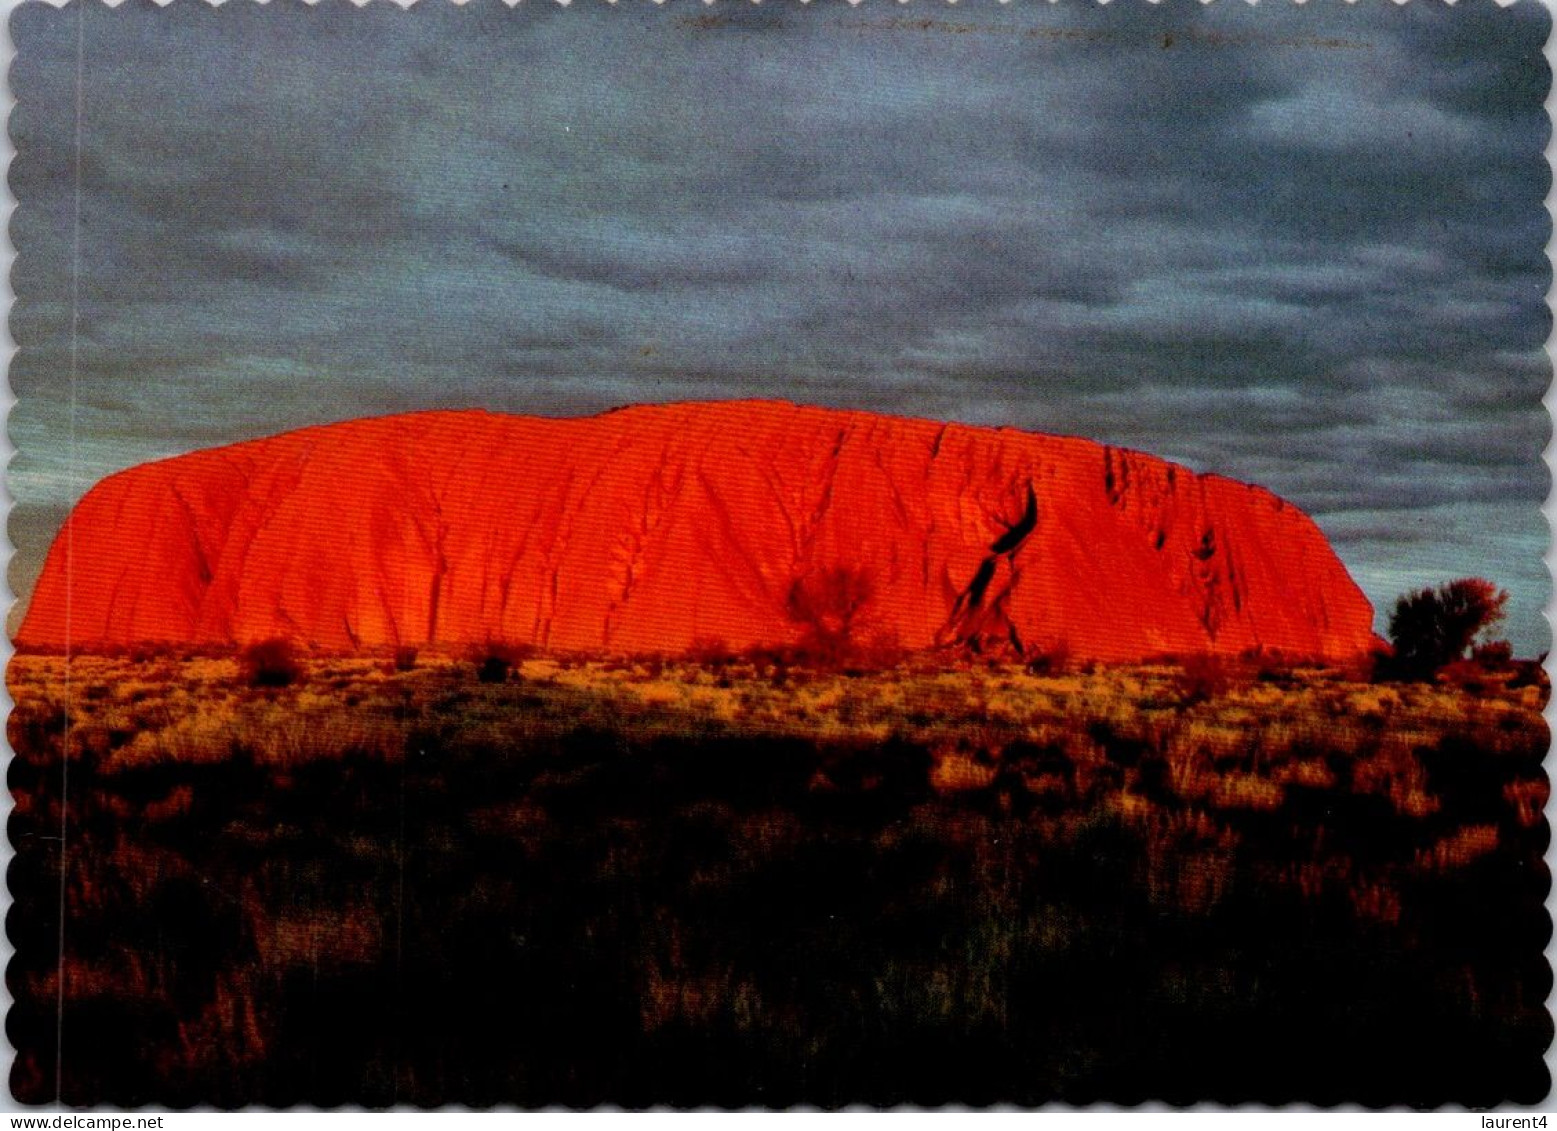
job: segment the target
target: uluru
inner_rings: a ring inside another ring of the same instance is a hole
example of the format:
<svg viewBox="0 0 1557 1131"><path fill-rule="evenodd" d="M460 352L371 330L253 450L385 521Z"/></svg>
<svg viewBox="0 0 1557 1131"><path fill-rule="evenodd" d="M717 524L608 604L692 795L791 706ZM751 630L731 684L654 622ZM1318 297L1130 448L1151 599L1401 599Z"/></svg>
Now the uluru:
<svg viewBox="0 0 1557 1131"><path fill-rule="evenodd" d="M855 604L850 630L915 650L947 646L1125 662L1172 654L1265 652L1323 660L1351 659L1375 647L1372 607L1311 518L1265 489L1085 439L761 401L642 405L575 419L436 410L334 423L143 464L101 480L75 508L51 548L18 635L18 645L45 650L141 644L237 644L279 636L326 651L507 642L560 651L669 654L714 641L734 649L795 645L807 632L806 596L841 584Z"/></svg>

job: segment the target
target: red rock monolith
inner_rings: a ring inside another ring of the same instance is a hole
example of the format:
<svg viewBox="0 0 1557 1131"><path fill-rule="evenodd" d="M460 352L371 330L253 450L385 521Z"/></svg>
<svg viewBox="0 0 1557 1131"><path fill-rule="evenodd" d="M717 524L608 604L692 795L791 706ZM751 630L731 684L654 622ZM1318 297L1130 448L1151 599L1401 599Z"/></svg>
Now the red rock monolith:
<svg viewBox="0 0 1557 1131"><path fill-rule="evenodd" d="M1335 661L1373 649L1372 608L1312 520L1270 491L1082 439L765 402L715 402L633 407L586 418L551 419L466 411L419 413L330 424L141 465L100 481L75 508L51 549L17 638L22 646L78 649L139 643L224 644L281 636L327 650L505 641L564 651L673 652L716 641L731 648L794 644L817 632L815 597L841 578L851 602L842 631L915 649L944 645L1103 660L1256 649Z"/></svg>

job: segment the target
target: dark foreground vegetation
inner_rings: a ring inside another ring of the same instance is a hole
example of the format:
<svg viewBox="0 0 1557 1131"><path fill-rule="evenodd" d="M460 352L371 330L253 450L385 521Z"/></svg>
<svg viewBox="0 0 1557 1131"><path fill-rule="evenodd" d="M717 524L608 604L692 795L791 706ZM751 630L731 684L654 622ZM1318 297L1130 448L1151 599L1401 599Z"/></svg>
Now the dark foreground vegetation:
<svg viewBox="0 0 1557 1131"><path fill-rule="evenodd" d="M517 656L489 665L413 654L375 660L75 659L21 657L12 665L10 887L12 1090L21 1101L81 1104L964 1104L1163 1100L1405 1104L1535 1102L1547 1092L1547 964L1544 683L1529 665L1463 672L1453 682L1376 684L1326 671L1251 671L1206 663L1072 674L995 666L855 675L712 656L699 665L560 662ZM69 755L61 967L61 754ZM61 999L63 1066L54 1057Z"/></svg>

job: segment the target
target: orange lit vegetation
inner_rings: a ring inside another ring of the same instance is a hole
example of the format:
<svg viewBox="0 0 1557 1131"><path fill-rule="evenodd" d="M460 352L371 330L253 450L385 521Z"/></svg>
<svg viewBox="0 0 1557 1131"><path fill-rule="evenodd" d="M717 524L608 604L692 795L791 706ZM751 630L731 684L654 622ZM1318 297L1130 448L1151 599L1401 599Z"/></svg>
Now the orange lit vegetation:
<svg viewBox="0 0 1557 1131"><path fill-rule="evenodd" d="M65 1031L125 1034L68 1061L70 1102L481 1102L870 1101L872 1080L845 1070L870 1042L922 1041L949 1082L982 1080L1014 1102L1184 1087L1188 1096L1280 1098L1291 1068L1319 1047L1347 1099L1377 1082L1391 1101L1482 1096L1474 1064L1509 1065L1483 1098L1515 1094L1546 1046L1541 917L1546 683L1536 667L1506 660L1434 682L1374 683L1357 673L1204 660L1094 669L901 657L881 671L743 655L705 641L694 659L541 656L496 644L465 653L350 658L297 655L292 679L257 680L253 657L74 657L18 656L9 667L14 894L37 905L12 966L17 1095L50 1097L58 950L45 921L58 893L54 769L69 750L73 801L66 998L78 1012ZM904 1065L895 1095L936 1103L914 1061L870 1054L871 1064ZM842 1066L834 1082L818 1085L815 1064ZM1450 924L1525 922L1485 933ZM320 1025L349 1026L327 1041L311 1036ZM1398 1064L1364 1054L1398 1046Z"/></svg>
<svg viewBox="0 0 1557 1131"><path fill-rule="evenodd" d="M437 725L498 758L519 757L538 739L584 731L619 734L636 743L758 736L845 750L892 743L924 751L926 783L942 794L968 793L1068 808L1097 804L1128 817L1162 804L1211 812L1280 810L1289 800L1333 793L1381 798L1401 818L1421 821L1439 813L1447 798L1431 781L1436 765L1441 782L1485 775L1524 825L1536 820L1547 792L1540 764L1549 737L1541 714L1549 691L1534 665L1512 665L1435 683L1373 683L1337 670L1314 668L1276 672L1225 662L1141 665L1055 675L1017 665L948 666L927 660L863 674L734 655L707 644L698 660L543 657L495 644L460 656L425 654L418 659L298 658L267 645L260 656L140 659L74 657L68 684L62 657L17 656L9 670L12 745L25 757L57 748L67 732L71 756L106 774L159 765L216 764L236 757L281 770L348 756L397 761L415 732Z"/></svg>

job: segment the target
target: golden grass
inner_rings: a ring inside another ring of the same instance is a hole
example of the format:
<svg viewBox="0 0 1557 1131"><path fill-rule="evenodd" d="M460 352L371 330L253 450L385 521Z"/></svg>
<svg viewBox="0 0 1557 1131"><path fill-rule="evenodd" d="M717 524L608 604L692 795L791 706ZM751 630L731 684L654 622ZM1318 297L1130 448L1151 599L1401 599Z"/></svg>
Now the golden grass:
<svg viewBox="0 0 1557 1131"><path fill-rule="evenodd" d="M1498 843L1498 830L1496 825L1473 825L1460 828L1450 835L1435 842L1430 850L1417 854L1417 865L1444 870L1453 867L1461 867L1496 850Z"/></svg>
<svg viewBox="0 0 1557 1131"><path fill-rule="evenodd" d="M1547 689L1489 680L1475 690L1444 684L1371 684L1332 670L1300 669L1273 680L1218 678L1211 689L1168 664L1102 668L1088 673L1036 674L1016 666L937 667L921 661L866 675L736 659L710 666L659 659L628 661L552 656L523 659L505 684L480 684L468 659L427 653L407 672L376 658L311 658L294 686L253 689L231 658L72 658L19 655L8 668L13 747L63 741L68 724L70 753L109 773L162 763L207 764L242 757L264 767L291 768L322 757L400 758L414 730L453 718L497 749L586 725L623 734L764 736L846 745L900 740L930 751L929 785L939 793L962 794L996 787L1004 769L1031 794L1062 798L1100 788L1129 794L1157 781L1181 802L1219 811L1279 810L1293 790L1340 790L1383 797L1402 818L1425 820L1442 808L1421 754L1455 742L1484 758L1537 766L1549 738L1541 713ZM1500 787L1512 815L1527 827L1541 819L1547 783L1527 769ZM1472 858L1464 843L1435 855L1449 865ZM1125 796L1112 803L1126 815L1135 804Z"/></svg>
<svg viewBox="0 0 1557 1131"><path fill-rule="evenodd" d="M992 762L981 763L960 750L939 753L935 759L930 778L931 785L938 791L952 793L983 789L993 783L998 769Z"/></svg>

